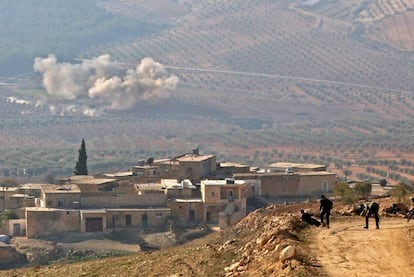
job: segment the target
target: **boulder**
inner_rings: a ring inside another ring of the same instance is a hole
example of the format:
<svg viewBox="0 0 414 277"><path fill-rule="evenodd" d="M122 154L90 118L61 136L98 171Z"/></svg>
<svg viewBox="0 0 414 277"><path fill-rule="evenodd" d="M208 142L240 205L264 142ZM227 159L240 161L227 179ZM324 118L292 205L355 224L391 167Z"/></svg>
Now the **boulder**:
<svg viewBox="0 0 414 277"><path fill-rule="evenodd" d="M279 259L282 263L283 262L287 260L295 257L296 255L296 250L295 246L292 246L290 245L286 247L280 252Z"/></svg>

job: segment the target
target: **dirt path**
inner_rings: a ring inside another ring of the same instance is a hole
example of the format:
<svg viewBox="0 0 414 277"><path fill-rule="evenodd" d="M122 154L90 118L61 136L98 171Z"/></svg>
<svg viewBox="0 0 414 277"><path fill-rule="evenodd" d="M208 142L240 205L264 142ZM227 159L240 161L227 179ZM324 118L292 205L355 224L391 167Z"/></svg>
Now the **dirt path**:
<svg viewBox="0 0 414 277"><path fill-rule="evenodd" d="M331 222L331 228L316 228L312 230L312 242L310 246L312 254L316 257L323 268L329 276L356 276L360 277L389 276L395 276L404 277L413 276L414 272L414 222L407 223L405 219L401 218L386 218L382 217L380 223L380 229L376 231L374 219L370 219L370 230L363 229L364 223L364 217L351 217L344 219L333 219Z"/></svg>

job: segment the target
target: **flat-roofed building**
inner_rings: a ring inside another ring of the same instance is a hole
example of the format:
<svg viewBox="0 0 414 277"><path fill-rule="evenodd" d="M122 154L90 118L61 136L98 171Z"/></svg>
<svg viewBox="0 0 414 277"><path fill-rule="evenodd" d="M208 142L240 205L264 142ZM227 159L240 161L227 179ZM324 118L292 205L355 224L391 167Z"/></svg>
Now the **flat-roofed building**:
<svg viewBox="0 0 414 277"><path fill-rule="evenodd" d="M236 174L234 176L235 179L245 180L254 187L254 194L256 195L274 198L306 198L317 197L325 193L330 193L337 181L337 176L333 173L325 171L308 171L310 172L280 173L270 173L266 172L262 173ZM251 182L247 180L253 180Z"/></svg>
<svg viewBox="0 0 414 277"><path fill-rule="evenodd" d="M216 171L216 155L200 155L197 150L192 152L175 158L174 161L179 163L173 163L173 170L176 178L181 179L190 179L193 183L197 183L202 179L207 178Z"/></svg>
<svg viewBox="0 0 414 277"><path fill-rule="evenodd" d="M280 172L293 171L290 173L297 172L320 171L326 171L328 166L324 165L316 164L299 163L279 162L275 162L277 163L273 163L268 166L269 168L276 172Z"/></svg>
<svg viewBox="0 0 414 277"><path fill-rule="evenodd" d="M246 215L247 189L247 183L243 180L226 179L224 180L202 180L200 186L204 207L204 222L209 223L218 223L222 229L238 221Z"/></svg>

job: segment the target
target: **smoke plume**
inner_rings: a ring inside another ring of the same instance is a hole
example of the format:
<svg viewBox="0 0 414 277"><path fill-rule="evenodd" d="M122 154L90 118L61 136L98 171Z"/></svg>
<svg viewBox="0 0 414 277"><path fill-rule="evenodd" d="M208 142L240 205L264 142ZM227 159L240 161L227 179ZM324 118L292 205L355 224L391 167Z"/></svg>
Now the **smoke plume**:
<svg viewBox="0 0 414 277"><path fill-rule="evenodd" d="M74 64L63 62L59 63L54 55L50 55L46 58L36 57L34 63L34 70L42 74L43 78L43 84L49 94L57 96L57 98L70 100L78 98L86 97L101 105L111 109L128 109L133 107L139 102L147 100L154 100L163 97L168 97L168 93L175 88L178 82L178 78L174 75L169 75L164 69L162 64L155 62L150 58L144 58L138 66L134 69L125 69L117 63L111 60L110 55L103 55L91 60L85 60L79 64Z"/></svg>

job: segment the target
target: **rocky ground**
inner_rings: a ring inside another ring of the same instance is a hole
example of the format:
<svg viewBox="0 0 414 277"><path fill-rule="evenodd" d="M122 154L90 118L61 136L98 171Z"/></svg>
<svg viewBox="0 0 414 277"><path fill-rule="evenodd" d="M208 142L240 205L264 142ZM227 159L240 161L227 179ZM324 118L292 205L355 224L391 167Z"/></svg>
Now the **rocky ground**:
<svg viewBox="0 0 414 277"><path fill-rule="evenodd" d="M300 208L316 212L318 208L318 202L312 202L287 205L273 205L254 211L232 228L205 236L179 246L171 246L164 249L131 254L125 256L99 259L73 263L64 262L56 264L20 269L0 271L0 276L176 276L409 276L414 270L414 262L411 257L414 250L414 221L407 223L403 215L381 216L381 228L377 230L373 228L363 229L365 218L351 214L352 208L335 202L330 228L312 227L299 220ZM393 203L392 198L379 199L382 210ZM375 220L371 219L371 228Z"/></svg>

